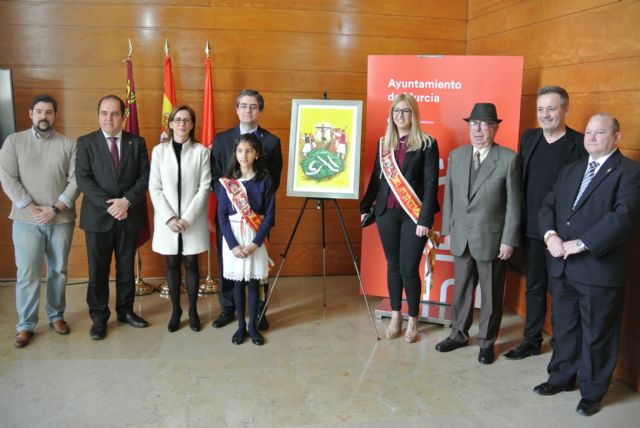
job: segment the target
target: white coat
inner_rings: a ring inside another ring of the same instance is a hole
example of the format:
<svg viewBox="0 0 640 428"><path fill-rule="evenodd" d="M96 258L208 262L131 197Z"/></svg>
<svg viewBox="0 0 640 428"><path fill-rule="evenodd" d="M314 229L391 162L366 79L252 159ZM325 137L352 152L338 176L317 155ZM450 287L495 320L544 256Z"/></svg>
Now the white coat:
<svg viewBox="0 0 640 428"><path fill-rule="evenodd" d="M210 160L210 151L199 143L185 142L181 154L181 196L180 207L182 212L178 212L178 162L171 141L155 146L152 153L151 168L149 183L150 196L154 207L154 229L152 245L153 251L166 255L178 255L178 234L173 232L166 223L173 217L177 219L182 218L190 224L186 231L182 233L183 247L182 255L198 254L208 250L210 246L207 211L211 185Z"/></svg>

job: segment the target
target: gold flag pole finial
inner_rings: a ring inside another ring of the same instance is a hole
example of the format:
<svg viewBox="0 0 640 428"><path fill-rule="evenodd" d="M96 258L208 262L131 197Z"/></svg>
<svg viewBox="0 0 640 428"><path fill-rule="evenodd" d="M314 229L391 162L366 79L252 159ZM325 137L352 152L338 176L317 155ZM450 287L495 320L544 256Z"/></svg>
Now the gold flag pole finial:
<svg viewBox="0 0 640 428"><path fill-rule="evenodd" d="M208 57L209 59L211 50L210 45L208 39L207 39L205 47L205 52L207 59Z"/></svg>
<svg viewBox="0 0 640 428"><path fill-rule="evenodd" d="M164 49L165 56L169 56L169 45L168 40L169 39L165 38Z"/></svg>
<svg viewBox="0 0 640 428"><path fill-rule="evenodd" d="M130 59L131 59L133 48L132 49L132 44L130 39L128 39L128 54L127 58Z"/></svg>

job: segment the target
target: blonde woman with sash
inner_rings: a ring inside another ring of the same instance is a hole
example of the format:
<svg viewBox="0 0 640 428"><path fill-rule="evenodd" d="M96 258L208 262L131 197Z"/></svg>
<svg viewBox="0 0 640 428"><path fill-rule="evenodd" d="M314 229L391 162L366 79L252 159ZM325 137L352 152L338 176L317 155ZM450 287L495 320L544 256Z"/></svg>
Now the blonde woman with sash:
<svg viewBox="0 0 640 428"><path fill-rule="evenodd" d="M275 219L275 199L273 183L263 162L263 151L261 141L254 134L242 134L235 143L233 158L226 176L219 179L225 192L218 196L218 217L224 240L222 247L223 277L234 282L233 296L238 322L238 329L232 337L232 343L240 345L248 334L255 345L262 345L264 340L256 325L258 310L260 281L267 279L270 261L267 251L268 247L268 235ZM245 299L248 303L249 323L245 322ZM248 300L244 289L248 287Z"/></svg>
<svg viewBox="0 0 640 428"><path fill-rule="evenodd" d="M418 106L412 95L398 94L390 107L385 135L379 142L373 171L365 194L360 204L361 219L374 206L376 222L387 263L387 282L392 311L391 321L386 331L386 337L392 339L402 335L403 317L401 311L403 289L406 296L408 311L408 324L404 339L409 343L416 342L418 331L417 326L421 288L419 264L439 206L437 198L438 186L439 156L437 143L435 139L421 130Z"/></svg>

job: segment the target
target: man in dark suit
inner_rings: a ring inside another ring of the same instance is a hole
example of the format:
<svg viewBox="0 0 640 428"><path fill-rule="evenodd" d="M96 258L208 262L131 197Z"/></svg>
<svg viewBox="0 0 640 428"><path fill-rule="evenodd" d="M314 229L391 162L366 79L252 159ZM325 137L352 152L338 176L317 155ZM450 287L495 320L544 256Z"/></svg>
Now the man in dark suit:
<svg viewBox="0 0 640 428"><path fill-rule="evenodd" d="M139 328L146 327L148 323L132 311L135 294L134 261L138 231L146 225L147 218L143 202L148 187L149 173L149 163L144 139L121 130L126 106L118 96L107 95L98 102L98 118L101 129L79 138L77 143L76 176L78 186L84 195L81 208L80 226L85 232L89 274L87 301L91 318L93 322L90 332L91 339L98 340L105 338L110 311L108 307L109 295L109 276L112 254L116 256L116 311L118 320Z"/></svg>
<svg viewBox="0 0 640 428"><path fill-rule="evenodd" d="M624 299L625 276L631 262L631 236L637 221L640 205L640 166L622 154L618 148L621 135L618 121L608 113L598 113L591 118L586 127L584 145L589 157L572 163L562 170L550 193L546 196L539 214L539 225L551 257L548 267L552 282L550 287L553 305L552 320L554 339L554 351L548 367L549 377L547 381L535 387L534 392L544 396L574 389L577 376L580 385L581 399L576 409L579 414L589 416L599 411L601 400L606 393L616 364Z"/></svg>
<svg viewBox="0 0 640 428"><path fill-rule="evenodd" d="M441 352L449 352L468 344L470 327L472 320L475 287L479 283L481 291L481 302L479 329L477 341L480 348L478 361L483 364L491 364L494 359L494 344L498 335L501 321L505 274L505 261L510 258L519 239L521 211L521 192L519 159L515 152L493 142L501 120L497 118L496 107L490 103L476 103L467 121L469 126L471 144L457 148L450 153L447 172L443 208L442 231L454 257L454 267L455 283L451 315L452 319L452 331L449 337L438 343L435 349Z"/></svg>
<svg viewBox="0 0 640 428"><path fill-rule="evenodd" d="M240 123L235 127L217 134L213 142L211 160L212 187L217 196L224 190L218 179L227 174L227 170L234 155L235 142L240 135L247 133L253 133L260 139L263 146L263 155L265 164L270 174L274 187L274 192L278 190L283 165L280 139L258 124L259 118L264 108L264 98L257 90L245 89L240 92L236 100L236 112ZM234 319L233 282L222 278L222 252L223 238L216 213L216 239L221 287L219 294L219 299L222 311L218 318L212 323L213 327L218 328L225 326ZM268 284L263 284L259 306L259 313L263 313ZM261 320L258 328L263 331L268 329L268 323L265 315Z"/></svg>
<svg viewBox="0 0 640 428"><path fill-rule="evenodd" d="M505 354L506 359L518 360L541 353L542 331L545 319L547 305L548 275L545 259L548 255L538 225L538 214L544 198L551 188L563 166L587 155L583 145L584 135L566 126L566 117L569 107L569 96L565 89L558 86L544 86L538 90L537 105L537 117L540 128L526 130L521 138L519 151L522 168L522 193L524 205L523 227L526 282L526 316L522 343Z"/></svg>

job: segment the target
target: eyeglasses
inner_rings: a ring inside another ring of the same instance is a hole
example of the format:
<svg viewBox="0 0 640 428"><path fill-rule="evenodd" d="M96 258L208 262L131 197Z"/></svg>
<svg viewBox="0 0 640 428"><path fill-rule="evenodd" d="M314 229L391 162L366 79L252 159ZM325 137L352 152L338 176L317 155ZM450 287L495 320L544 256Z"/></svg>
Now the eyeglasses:
<svg viewBox="0 0 640 428"><path fill-rule="evenodd" d="M259 105L255 104L248 104L242 103L238 105L238 108L241 110L249 110L254 111L259 110Z"/></svg>
<svg viewBox="0 0 640 428"><path fill-rule="evenodd" d="M395 116L405 116L410 115L412 111L410 108L406 108L402 109L395 108L392 110L392 114Z"/></svg>
<svg viewBox="0 0 640 428"><path fill-rule="evenodd" d="M191 123L191 119L189 118L185 118L183 119L179 118L175 118L171 121L177 124L183 123L183 124L187 125Z"/></svg>
<svg viewBox="0 0 640 428"><path fill-rule="evenodd" d="M495 122L487 121L481 121L473 120L468 122L468 125L470 129L477 129L486 130L495 125Z"/></svg>

